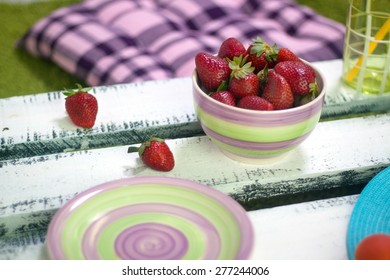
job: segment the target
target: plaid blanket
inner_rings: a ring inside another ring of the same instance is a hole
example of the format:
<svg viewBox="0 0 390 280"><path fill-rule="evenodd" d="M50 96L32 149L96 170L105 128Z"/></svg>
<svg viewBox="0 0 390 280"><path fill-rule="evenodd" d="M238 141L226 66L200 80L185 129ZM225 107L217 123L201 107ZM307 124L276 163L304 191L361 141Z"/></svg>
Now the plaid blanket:
<svg viewBox="0 0 390 280"><path fill-rule="evenodd" d="M311 9L298 5L291 0L136 0L86 0L79 4L59 9L35 24L16 45L26 50L35 56L49 59L91 86L187 76L193 71L195 54L203 50L216 53L222 41L229 37L237 37L247 46L254 37L261 36L270 43L275 43L280 47L288 47L304 59L311 61L334 59L342 57L344 27L315 13Z"/></svg>

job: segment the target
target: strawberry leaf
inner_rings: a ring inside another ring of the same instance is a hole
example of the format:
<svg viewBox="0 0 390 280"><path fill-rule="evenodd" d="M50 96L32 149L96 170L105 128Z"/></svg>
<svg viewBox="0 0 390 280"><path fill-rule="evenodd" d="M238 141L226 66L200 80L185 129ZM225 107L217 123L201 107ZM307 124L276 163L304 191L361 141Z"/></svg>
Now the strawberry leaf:
<svg viewBox="0 0 390 280"><path fill-rule="evenodd" d="M258 37L255 38L253 42L250 50L250 54L256 54L257 58L258 56L259 58L262 53L265 53L265 58L269 61L271 62L276 59L278 51L277 45L275 44L272 46L268 44L265 40L258 36Z"/></svg>
<svg viewBox="0 0 390 280"><path fill-rule="evenodd" d="M76 83L77 89L69 90L65 88L64 87L64 91L63 94L67 97L69 97L77 93L86 93L92 89L91 87L85 88L83 88L80 84Z"/></svg>
<svg viewBox="0 0 390 280"><path fill-rule="evenodd" d="M232 62L230 59L229 64L229 66L232 71L231 74L230 79L230 81L233 77L238 79L243 78L249 74L250 73L254 72L255 68L256 67L253 67L251 62L250 62L243 64L243 62L246 62L246 57L242 58L244 57L241 55L238 57L234 57Z"/></svg>
<svg viewBox="0 0 390 280"><path fill-rule="evenodd" d="M222 81L218 88L217 88L216 92L224 91L228 89L228 85L226 81ZM213 93L215 92L211 92L210 95Z"/></svg>
<svg viewBox="0 0 390 280"><path fill-rule="evenodd" d="M315 96L317 96L319 92L319 88L317 83L315 82L309 84L310 92L311 93Z"/></svg>

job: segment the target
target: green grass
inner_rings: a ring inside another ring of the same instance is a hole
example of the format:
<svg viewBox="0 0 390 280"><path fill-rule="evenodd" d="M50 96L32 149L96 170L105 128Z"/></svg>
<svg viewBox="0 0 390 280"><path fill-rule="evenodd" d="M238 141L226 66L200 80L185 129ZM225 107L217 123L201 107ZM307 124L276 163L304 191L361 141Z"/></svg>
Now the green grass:
<svg viewBox="0 0 390 280"><path fill-rule="evenodd" d="M33 24L53 11L61 7L81 2L81 0L52 0L44 2L27 4L12 4L0 3L0 36L1 40L0 45L0 98L12 96L23 95L52 91L61 90L65 88L73 88L76 83L84 84L73 76L67 73L50 61L33 57L29 54L21 50L15 48L15 44ZM309 6L320 14L339 22L344 23L348 4L348 0L297 0L298 3Z"/></svg>
<svg viewBox="0 0 390 280"><path fill-rule="evenodd" d="M76 82L81 83L78 79L70 75L50 61L36 58L21 50L15 48L15 44L33 24L53 11L64 6L80 2L80 0L55 0L46 2L27 4L12 4L0 3L0 36L1 40L0 47L1 60L0 67L0 97L5 97L60 90L64 88L74 88Z"/></svg>
<svg viewBox="0 0 390 280"><path fill-rule="evenodd" d="M296 0L296 2L302 5L308 6L319 14L320 14L326 17L334 20L345 25L347 13L348 10L349 0Z"/></svg>

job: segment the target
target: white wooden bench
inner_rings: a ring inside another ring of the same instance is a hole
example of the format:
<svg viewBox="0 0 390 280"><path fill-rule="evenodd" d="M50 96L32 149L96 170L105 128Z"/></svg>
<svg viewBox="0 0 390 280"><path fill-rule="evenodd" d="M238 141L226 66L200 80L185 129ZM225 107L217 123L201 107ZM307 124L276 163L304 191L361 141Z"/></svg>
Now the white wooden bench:
<svg viewBox="0 0 390 280"><path fill-rule="evenodd" d="M390 164L390 95L376 96L358 95L345 88L339 80L342 64L340 60L315 63L325 75L329 85L321 121L307 140L283 160L270 165L251 165L235 162L224 156L203 133L194 113L190 78L182 78L165 81L154 81L94 88L94 92L99 101L99 111L95 127L90 130L76 128L69 120L64 108L64 97L60 91L26 96L0 99L0 259L45 259L44 244L47 227L55 211L78 193L100 183L124 177L158 175L186 178L206 184L231 196L242 204L248 211L255 228L256 242L252 259L347 259L345 240L349 217L360 192L371 178ZM144 167L136 153L128 154L126 149L131 145L136 145L153 135L166 138L175 156L176 166L170 173L162 173Z"/></svg>

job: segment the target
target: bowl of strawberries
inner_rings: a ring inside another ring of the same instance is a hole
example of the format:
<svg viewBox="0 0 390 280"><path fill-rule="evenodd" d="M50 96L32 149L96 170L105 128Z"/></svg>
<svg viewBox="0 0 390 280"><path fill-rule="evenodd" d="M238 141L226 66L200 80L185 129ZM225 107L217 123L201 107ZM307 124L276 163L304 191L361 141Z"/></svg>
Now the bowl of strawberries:
<svg viewBox="0 0 390 280"><path fill-rule="evenodd" d="M258 36L247 48L237 38L229 38L222 42L217 54L202 52L197 53L195 57L195 69L192 76L193 96L196 115L204 131L223 153L231 158L242 162L255 163L269 162L279 158L295 148L307 138L316 126L319 121L324 101L326 85L324 78L320 71L310 63L301 59L288 49L272 46Z"/></svg>

